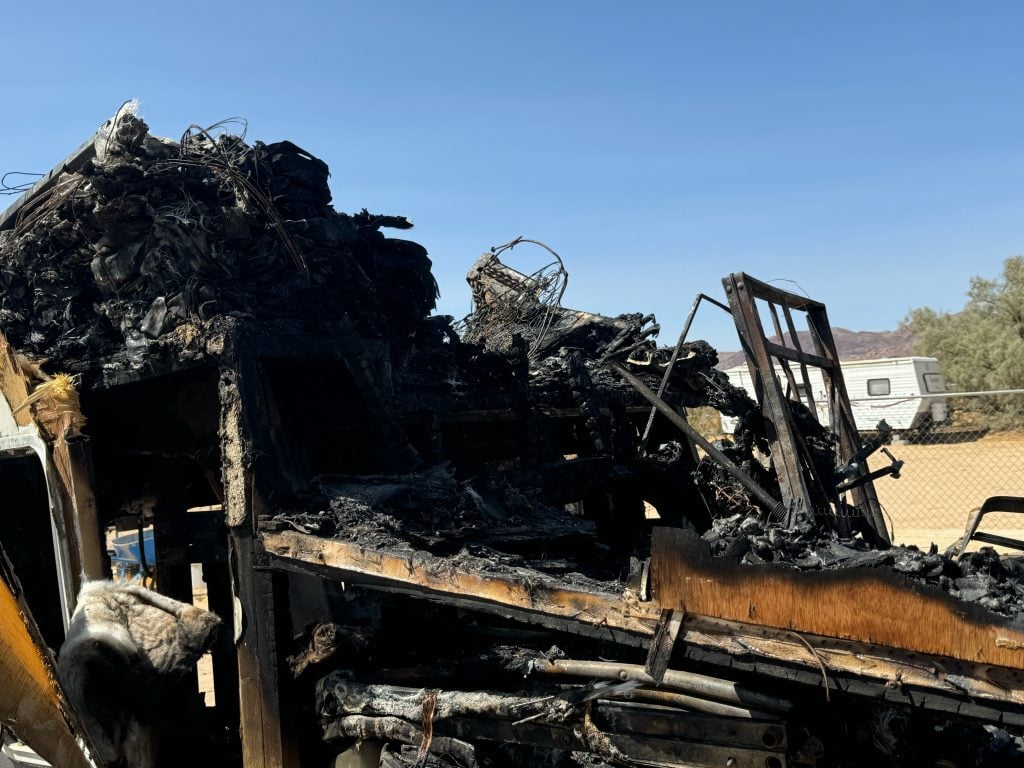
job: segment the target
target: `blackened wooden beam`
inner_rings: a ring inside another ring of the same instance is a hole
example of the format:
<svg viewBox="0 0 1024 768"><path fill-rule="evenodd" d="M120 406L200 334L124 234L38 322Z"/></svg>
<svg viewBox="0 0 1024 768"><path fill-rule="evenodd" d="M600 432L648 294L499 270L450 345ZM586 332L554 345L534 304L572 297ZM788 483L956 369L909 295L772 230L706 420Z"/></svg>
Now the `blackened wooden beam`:
<svg viewBox="0 0 1024 768"><path fill-rule="evenodd" d="M243 764L248 768L299 768L296 731L288 720L289 709L282 701L283 658L278 640L287 632L287 575L256 569L260 549L254 541L255 521L265 504L254 477L256 446L263 447L268 438L253 423L260 411L260 383L256 361L243 356L223 366L220 383L222 459L225 515L229 526L228 545L233 596L237 607L234 626L238 668L239 720Z"/></svg>

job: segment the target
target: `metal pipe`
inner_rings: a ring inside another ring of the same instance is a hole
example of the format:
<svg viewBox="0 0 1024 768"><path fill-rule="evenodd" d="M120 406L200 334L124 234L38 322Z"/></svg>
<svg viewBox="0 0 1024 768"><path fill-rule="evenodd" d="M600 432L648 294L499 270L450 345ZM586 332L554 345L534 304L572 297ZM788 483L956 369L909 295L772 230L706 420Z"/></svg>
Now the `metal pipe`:
<svg viewBox="0 0 1024 768"><path fill-rule="evenodd" d="M643 383L620 364L614 361L606 363L629 383L670 421L693 441L716 460L733 477L758 500L766 512L771 514L783 504L773 497L726 456L698 432L682 417Z"/></svg>
<svg viewBox="0 0 1024 768"><path fill-rule="evenodd" d="M792 703L783 699L747 689L731 681L678 670L667 670L660 686L689 694L742 705L750 705L769 712L787 712L793 707ZM556 659L552 660L541 658L533 662L531 669L541 673L556 676L587 677L600 679L631 680L657 685L656 681L639 665L583 660Z"/></svg>
<svg viewBox="0 0 1024 768"><path fill-rule="evenodd" d="M621 700L658 704L727 717L751 719L772 719L773 715L768 713L711 700L668 691L645 688L641 688L624 695Z"/></svg>
<svg viewBox="0 0 1024 768"><path fill-rule="evenodd" d="M719 307L731 315L731 311L726 305L703 293L698 293L689 312L680 335L665 370L657 392L658 397L662 397L666 389L682 346L685 342L701 301L705 300ZM641 456L645 453L654 422L657 408L652 406L642 437L639 452Z"/></svg>

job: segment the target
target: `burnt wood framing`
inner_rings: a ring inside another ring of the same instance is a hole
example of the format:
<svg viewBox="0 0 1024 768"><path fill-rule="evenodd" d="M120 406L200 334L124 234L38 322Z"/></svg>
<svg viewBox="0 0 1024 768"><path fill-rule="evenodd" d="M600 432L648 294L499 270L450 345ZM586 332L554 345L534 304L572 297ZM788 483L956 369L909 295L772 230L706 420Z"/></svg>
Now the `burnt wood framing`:
<svg viewBox="0 0 1024 768"><path fill-rule="evenodd" d="M0 335L0 447L13 462L6 478L49 495L45 503L23 490L13 506L31 507L33 528L10 529L23 540L54 536L56 567L15 558L33 576L61 568L56 611L42 598L35 632L20 585L0 557L1 719L39 718L24 728L61 765L82 766L44 642L58 642L80 578L110 575L102 533L153 529L156 561L139 563L164 594L191 602L193 566L200 564L222 633L212 648L215 707L202 707L191 658L173 695L145 715L194 736L196 766L279 768L331 764L356 741L377 742L379 768L567 765L570 758L593 764L772 768L843 765L850 749L900 766L899 737L921 752L945 738L952 746L928 764L953 764L965 739L988 738L984 724L1024 728L1024 637L1020 625L940 592L965 578L993 590L977 600L1008 616L1024 616L1024 602L987 554L971 563L890 545L865 457L883 438L860 441L824 304L736 273L723 279L728 304L699 293L674 348L658 348L654 316L635 313L612 318L560 306L567 273L560 259L528 276L497 258L525 238L485 253L469 273L475 312L460 324L432 313L438 292L425 248L380 230L410 228L405 218L333 210L326 164L288 141L269 145L192 127L179 142L157 139L128 106L0 217L4 329L19 354ZM730 383L709 343L687 340L694 314L705 301L732 314L760 402ZM709 406L738 425L730 440L709 440L686 419L687 410ZM61 407L49 407L42 394L54 378L67 385ZM38 456L42 482L22 467Z"/></svg>
<svg viewBox="0 0 1024 768"><path fill-rule="evenodd" d="M840 465L850 461L862 447L843 379L838 356L824 304L771 286L742 273L735 273L722 280L759 401L768 426L773 460L786 509L786 525L791 528L799 512L830 522L840 533L848 533L850 522L841 512L846 507L838 503L834 480L809 460L807 448L794 416L793 407L803 407L800 391L804 391L812 418L818 412L808 372L809 367L819 368L825 384L829 424L838 437ZM891 542L871 480L867 479L852 491L855 506L861 511L868 526L867 531L880 546L890 546ZM814 353L802 349L793 310L805 313ZM767 306L776 340L769 339L764 328L759 302ZM784 392L776 370L776 362L785 376L788 392ZM865 460L859 463L858 479L870 474ZM799 385L790 363L796 363L800 376ZM787 324L784 330L779 317L780 308Z"/></svg>
<svg viewBox="0 0 1024 768"><path fill-rule="evenodd" d="M255 359L239 353L236 345L230 360L222 369L220 388L224 508L229 528L228 547L231 581L235 604L235 634L237 653L240 736L243 765L261 768L293 768L299 765L293 729L288 727L286 710L282 708L283 660L279 648L286 609L282 576L256 567L261 549L254 542L256 521L265 507L262 484L257 479L255 469L256 457L270 448L261 420L253 418L264 411L260 399L260 380Z"/></svg>
<svg viewBox="0 0 1024 768"><path fill-rule="evenodd" d="M1024 672L1013 646L1019 629L991 626L978 630L988 634L988 657L977 659L948 645L937 646L926 629L916 635L923 644L902 649L871 634L876 618L851 606L846 637L814 633L821 623L794 631L788 624L772 626L772 613L762 620L745 614L741 620L721 617L733 598L747 607L770 601L771 589L760 582L767 576L748 566L734 566L712 597L703 597L718 584L703 566L687 566L690 555L667 544L656 551L655 599L647 603L628 593L620 595L573 588L541 574L484 575L469 562L461 568L421 553L380 551L292 532L262 533L270 567L310 573L379 591L401 593L478 612L509 616L524 627L545 626L561 632L608 640L623 648L652 642L662 606L683 605L688 609L678 634L674 659L690 659L729 670L753 682L760 675L857 696L897 703L1003 724L1024 725ZM823 600L836 604L857 584L870 582L870 576L830 573L837 586L815 585L817 573L798 581L776 573L781 584L826 591L823 597L803 595L800 604L813 616ZM933 629L956 619L956 615L934 610L944 595L920 596L905 587L885 587L902 600L898 610L923 616ZM609 679L645 679L641 665L604 664ZM584 667L587 676L601 676L596 665ZM702 592L692 592L692 584L704 584ZM701 602L685 603L690 593Z"/></svg>

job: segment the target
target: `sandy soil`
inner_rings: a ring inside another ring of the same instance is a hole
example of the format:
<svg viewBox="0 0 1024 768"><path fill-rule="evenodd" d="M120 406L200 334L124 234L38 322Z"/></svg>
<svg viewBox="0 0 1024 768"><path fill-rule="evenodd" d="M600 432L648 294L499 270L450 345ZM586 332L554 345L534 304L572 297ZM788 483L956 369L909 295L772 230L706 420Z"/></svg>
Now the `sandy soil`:
<svg viewBox="0 0 1024 768"><path fill-rule="evenodd" d="M986 436L978 440L943 444L909 444L890 446L891 453L905 462L900 479L884 478L875 483L878 496L890 519L896 542L925 546L934 541L941 549L951 544L962 534L970 514L989 496L1000 495L1024 496L1024 433L1016 432ZM1024 518L1006 513L987 515L981 529L1024 540ZM883 465L876 457L872 465L873 469Z"/></svg>

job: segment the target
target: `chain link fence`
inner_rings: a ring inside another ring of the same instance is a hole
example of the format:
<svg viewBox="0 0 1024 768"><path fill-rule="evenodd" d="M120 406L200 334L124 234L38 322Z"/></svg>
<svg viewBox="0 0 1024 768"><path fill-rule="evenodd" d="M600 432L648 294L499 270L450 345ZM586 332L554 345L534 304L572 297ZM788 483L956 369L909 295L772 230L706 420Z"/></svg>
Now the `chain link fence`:
<svg viewBox="0 0 1024 768"><path fill-rule="evenodd" d="M856 414L872 411L880 416L900 410L924 415L906 429L898 430L889 451L903 463L899 478L883 477L874 485L885 510L895 542L926 547L934 543L944 550L963 534L969 515L991 496L1024 496L1024 390L1006 390L998 392L963 393L944 397L879 398L851 401ZM1024 541L1024 515L995 513L985 516L981 529ZM877 453L870 461L872 469L882 467L887 458ZM858 415L858 426L864 428Z"/></svg>
<svg viewBox="0 0 1024 768"><path fill-rule="evenodd" d="M903 397L878 397L850 400L858 427L866 436L882 418L895 429L893 443L886 448L902 465L899 478L882 477L874 483L895 543L910 544L926 549L934 542L942 552L962 535L971 514L990 496L1024 496L1024 390ZM705 436L712 440L730 436L727 428L734 425L711 408L700 408L687 412L691 423ZM985 517L979 529L1024 541L1024 515L993 513ZM868 459L872 471L890 462L880 450Z"/></svg>

